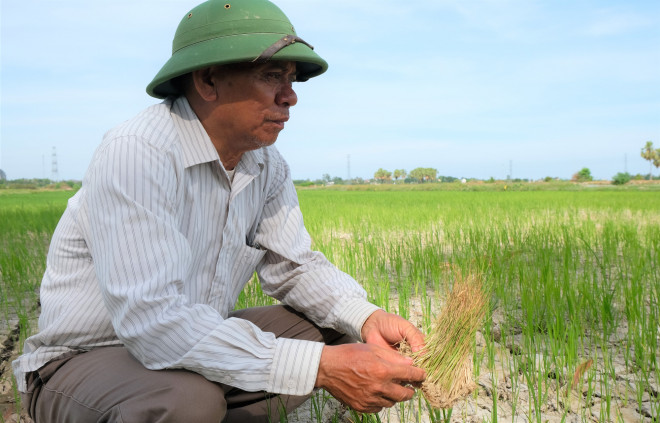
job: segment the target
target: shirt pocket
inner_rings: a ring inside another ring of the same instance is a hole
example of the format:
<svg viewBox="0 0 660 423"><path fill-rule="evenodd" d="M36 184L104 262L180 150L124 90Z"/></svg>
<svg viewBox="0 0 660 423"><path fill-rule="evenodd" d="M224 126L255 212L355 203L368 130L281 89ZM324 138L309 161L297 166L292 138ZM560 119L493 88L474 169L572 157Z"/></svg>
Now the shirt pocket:
<svg viewBox="0 0 660 423"><path fill-rule="evenodd" d="M241 288L248 282L260 261L265 257L266 250L257 246L253 247L248 245L243 245L238 252L236 273L233 279L241 284Z"/></svg>
<svg viewBox="0 0 660 423"><path fill-rule="evenodd" d="M230 298L229 299L228 310L232 309L240 293L249 280L252 278L257 266L264 258L266 250L259 248L252 247L248 245L241 245L234 256L234 262L232 267L231 278Z"/></svg>

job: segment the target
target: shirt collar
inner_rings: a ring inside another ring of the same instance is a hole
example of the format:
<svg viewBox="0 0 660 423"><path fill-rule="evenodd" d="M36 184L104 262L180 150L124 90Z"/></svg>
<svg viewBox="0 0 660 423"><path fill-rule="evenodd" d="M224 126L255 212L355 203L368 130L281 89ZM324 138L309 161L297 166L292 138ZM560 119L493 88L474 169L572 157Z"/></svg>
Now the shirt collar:
<svg viewBox="0 0 660 423"><path fill-rule="evenodd" d="M169 98L165 101L171 103L171 115L182 145L183 157L183 164L187 168L198 164L220 160L217 152L204 128L189 104L184 95L177 98Z"/></svg>
<svg viewBox="0 0 660 423"><path fill-rule="evenodd" d="M244 153L237 167L238 168L245 173L256 176L260 173L264 166L264 157L263 148L249 151Z"/></svg>
<svg viewBox="0 0 660 423"><path fill-rule="evenodd" d="M171 113L175 126L182 141L182 145L184 166L187 168L198 164L216 161L221 163L219 155L206 131L191 107L185 96L180 96L177 98L168 98L166 101L171 103ZM264 155L262 149L258 149L244 153L237 167L244 172L254 176L258 175L264 167Z"/></svg>

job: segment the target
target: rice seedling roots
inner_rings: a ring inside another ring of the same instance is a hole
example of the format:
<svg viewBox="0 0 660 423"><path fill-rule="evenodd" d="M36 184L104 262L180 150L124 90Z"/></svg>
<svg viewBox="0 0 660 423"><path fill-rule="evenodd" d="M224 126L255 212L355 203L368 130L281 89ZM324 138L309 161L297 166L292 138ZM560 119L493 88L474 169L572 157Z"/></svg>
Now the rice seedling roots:
<svg viewBox="0 0 660 423"><path fill-rule="evenodd" d="M449 390L438 382L424 381L421 387L421 391L431 407L438 409L450 409L455 403L471 394L477 388L477 384L473 381L472 374L472 360L468 356L463 362L457 370L459 377L454 380ZM399 352L403 355L409 357L413 357L412 349L405 340L399 345Z"/></svg>

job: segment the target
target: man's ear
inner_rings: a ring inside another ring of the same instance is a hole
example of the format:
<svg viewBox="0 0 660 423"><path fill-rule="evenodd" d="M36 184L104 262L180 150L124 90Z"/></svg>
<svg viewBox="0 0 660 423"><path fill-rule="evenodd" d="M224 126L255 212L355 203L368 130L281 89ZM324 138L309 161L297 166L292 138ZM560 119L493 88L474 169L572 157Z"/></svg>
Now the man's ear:
<svg viewBox="0 0 660 423"><path fill-rule="evenodd" d="M194 88L202 99L206 101L213 101L217 99L218 95L218 88L217 84L218 80L216 77L217 73L217 67L207 67L209 68L200 69L192 72L192 79Z"/></svg>

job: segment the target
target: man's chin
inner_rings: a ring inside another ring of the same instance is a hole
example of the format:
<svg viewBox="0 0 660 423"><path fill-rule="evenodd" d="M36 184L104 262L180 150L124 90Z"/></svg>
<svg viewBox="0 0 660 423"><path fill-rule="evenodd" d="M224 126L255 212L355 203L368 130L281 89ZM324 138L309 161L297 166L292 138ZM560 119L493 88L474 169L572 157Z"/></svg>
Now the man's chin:
<svg viewBox="0 0 660 423"><path fill-rule="evenodd" d="M265 136L261 138L262 144L267 145L271 145L275 143L276 142L281 131L277 130L279 131L272 131L268 132Z"/></svg>
<svg viewBox="0 0 660 423"><path fill-rule="evenodd" d="M272 137L266 137L255 139L253 140L254 148L255 149L257 149L270 146L274 144L275 143L277 139L277 135L276 135Z"/></svg>

